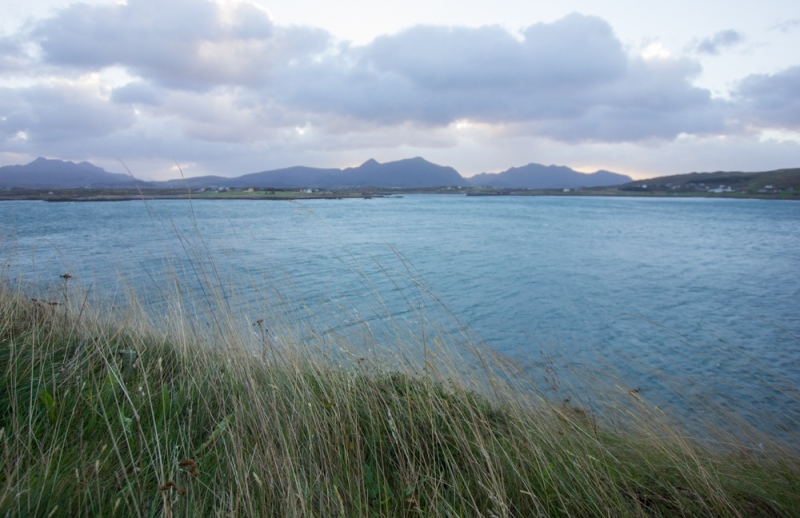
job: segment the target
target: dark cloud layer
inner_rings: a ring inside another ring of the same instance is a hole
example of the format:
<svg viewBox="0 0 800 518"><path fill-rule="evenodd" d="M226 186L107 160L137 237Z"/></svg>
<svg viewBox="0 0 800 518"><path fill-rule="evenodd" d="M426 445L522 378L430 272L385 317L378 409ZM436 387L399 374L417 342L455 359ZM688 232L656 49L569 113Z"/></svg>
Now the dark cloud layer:
<svg viewBox="0 0 800 518"><path fill-rule="evenodd" d="M110 97L111 101L120 104L131 104L157 106L161 104L161 100L158 89L143 81L135 81L113 89Z"/></svg>
<svg viewBox="0 0 800 518"><path fill-rule="evenodd" d="M36 86L5 87L0 94L0 150L31 149L89 139L114 149L114 139L127 139L121 147L138 138L150 145L175 138L174 131L187 142L213 142L222 147L244 142L295 142L301 138L320 149L336 145L356 146L359 141L438 146L453 139L436 133L455 123L486 124L507 135L542 137L569 143L586 141L612 143L675 138L679 135L715 135L737 133L745 127L797 129L800 125L800 67L772 75L754 75L744 79L729 100L714 99L709 91L692 84L701 69L694 59L670 57L644 59L624 47L608 23L597 17L574 14L557 21L532 25L515 34L497 26L467 27L415 26L396 34L382 36L365 45L339 44L323 29L279 26L259 7L245 2L220 4L206 0L130 0L125 4L101 5L75 4L27 27L23 32L0 39L0 71L47 77ZM711 54L742 41L742 34L729 29L699 42L693 50ZM133 80L111 89L86 78L114 67L123 70Z"/></svg>
<svg viewBox="0 0 800 518"><path fill-rule="evenodd" d="M7 73L22 70L29 60L28 54L24 51L22 43L19 38L11 37L4 37L0 36L0 73Z"/></svg>
<svg viewBox="0 0 800 518"><path fill-rule="evenodd" d="M741 82L735 93L739 111L742 120L762 128L779 128L793 130L800 130L800 66L795 66L780 73L771 75L763 74L750 75Z"/></svg>
<svg viewBox="0 0 800 518"><path fill-rule="evenodd" d="M45 144L57 140L73 140L105 136L115 131L129 127L134 121L134 115L130 110L105 102L99 102L92 88L69 85L40 86L18 89L0 89L0 110L3 114L3 118L0 122L0 134L9 139L24 140L32 144L41 143Z"/></svg>

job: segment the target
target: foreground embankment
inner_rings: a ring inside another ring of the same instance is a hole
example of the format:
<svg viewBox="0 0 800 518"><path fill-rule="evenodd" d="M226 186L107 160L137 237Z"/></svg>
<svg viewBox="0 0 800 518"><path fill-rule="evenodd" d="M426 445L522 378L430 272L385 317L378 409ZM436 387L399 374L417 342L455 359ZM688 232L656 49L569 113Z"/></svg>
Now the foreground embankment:
<svg viewBox="0 0 800 518"><path fill-rule="evenodd" d="M262 336L259 349L219 332L200 334L191 322L160 327L143 323L136 315L112 319L78 301L75 306L32 300L7 286L0 290L0 452L0 513L7 516L800 516L800 460L795 449L766 442L755 448L717 430L698 443L630 393L614 428L602 417L565 402L556 402L496 378L482 390L473 380L439 376L441 355L425 350L424 372L344 355L333 358L309 344L292 343L265 330L262 321L246 332Z"/></svg>

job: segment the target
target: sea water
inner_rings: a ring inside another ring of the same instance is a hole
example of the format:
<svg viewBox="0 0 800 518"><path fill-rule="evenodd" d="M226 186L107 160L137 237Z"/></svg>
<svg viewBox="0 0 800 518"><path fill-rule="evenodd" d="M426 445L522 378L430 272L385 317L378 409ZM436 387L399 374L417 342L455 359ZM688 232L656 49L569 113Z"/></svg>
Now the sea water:
<svg viewBox="0 0 800 518"><path fill-rule="evenodd" d="M402 197L306 201L194 200L57 203L18 201L0 203L0 225L9 277L40 286L58 286L62 273L69 273L82 288L105 294L121 292L121 282L155 301L170 275L195 280L201 297L204 272L213 271L212 283L237 284L237 291L258 290L259 281L282 284L281 296L246 293L231 304L273 296L283 312L328 317L333 329L378 325L397 318L412 326L425 324L426 308L439 302L480 340L531 373L555 355L567 364L623 366L618 383L622 389L670 403L663 379L704 381L733 411L740 404L790 413L785 425L792 428L798 407L794 395L800 380L800 205L791 201L586 197L471 197L456 195L407 195Z"/></svg>

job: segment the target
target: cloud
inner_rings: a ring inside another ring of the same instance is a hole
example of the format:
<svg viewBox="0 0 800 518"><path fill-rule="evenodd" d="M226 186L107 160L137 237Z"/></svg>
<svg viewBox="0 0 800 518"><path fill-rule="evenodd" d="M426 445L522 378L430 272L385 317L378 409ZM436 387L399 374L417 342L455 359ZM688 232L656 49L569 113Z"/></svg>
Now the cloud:
<svg viewBox="0 0 800 518"><path fill-rule="evenodd" d="M120 66L138 80L112 90L112 102L150 108L148 115L178 117L185 131L202 140L270 139L278 128L300 127L308 123L321 132L339 133L367 127L384 129L397 125L416 125L422 131L447 127L459 120L509 126L509 131L522 131L566 141L624 141L674 137L681 133L720 132L724 125L723 107L706 91L690 84L700 69L694 62L658 55L653 60L628 55L608 23L596 17L573 14L555 22L534 24L515 35L498 26L468 27L415 26L397 34L378 37L367 45L334 44L331 35L319 29L277 26L265 11L249 3L218 4L205 0L179 0L165 4L151 0L130 0L127 4L99 5L74 4L38 24L30 33L40 45L44 64L87 73ZM192 90L206 96L204 101L176 92Z"/></svg>
<svg viewBox="0 0 800 518"><path fill-rule="evenodd" d="M593 140L609 141L672 138L681 133L705 133L724 129L723 105L712 99L709 91L692 86L690 81L699 71L699 66L689 60L672 58L648 60L629 56L607 22L595 17L571 15L556 22L529 26L518 38L500 27L463 28L417 26L395 35L381 37L362 47L349 47L310 66L281 69L282 83L266 87L264 94L294 108L386 125L414 122L424 126L445 126L462 119L491 124L512 124L544 136L570 141Z"/></svg>
<svg viewBox="0 0 800 518"><path fill-rule="evenodd" d="M161 104L158 89L147 83L142 81L134 81L113 89L110 97L111 101L121 104L132 104L156 106Z"/></svg>
<svg viewBox="0 0 800 518"><path fill-rule="evenodd" d="M679 134L721 131L724 112L708 91L690 85L699 68L690 61L672 58L646 59L628 55L608 23L600 18L573 14L555 22L534 24L515 35L498 26L466 27L417 26L393 35L381 36L365 46L333 45L331 35L319 29L277 26L265 11L249 3L218 4L205 0L179 0L166 4L152 0L130 0L127 4L99 5L74 4L38 24L30 33L40 46L44 64L88 73L119 66L138 80L114 90L110 99L116 103L163 108L149 111L150 115L179 117L188 132L205 140L251 139L274 134L274 128L302 126L308 122L320 131L341 132L343 127L416 125L420 128L446 127L459 120L513 126L513 131L527 131L565 141L619 141L674 137ZM182 90L207 94L206 106L173 94Z"/></svg>
<svg viewBox="0 0 800 518"><path fill-rule="evenodd" d="M14 72L22 70L29 62L29 57L22 43L19 38L4 36L0 36L0 72Z"/></svg>
<svg viewBox="0 0 800 518"><path fill-rule="evenodd" d="M777 128L793 130L800 130L800 66L795 66L775 74L751 74L741 81L734 93L734 97L737 102L737 113L744 122L760 128Z"/></svg>
<svg viewBox="0 0 800 518"><path fill-rule="evenodd" d="M695 45L693 45L695 52L702 54L714 55L718 55L722 49L733 46L744 41L744 35L737 31L730 29L717 32L713 36L702 39Z"/></svg>
<svg viewBox="0 0 800 518"><path fill-rule="evenodd" d="M40 22L30 35L40 44L44 63L87 70L96 70L114 66L126 67L133 74L168 87L188 89L206 89L221 84L257 84L263 81L275 65L325 50L330 36L323 30L294 27L277 27L266 12L254 4L243 2L220 4L206 0L178 0L167 2L156 0L131 0L126 3L106 5L73 4L49 19Z"/></svg>
<svg viewBox="0 0 800 518"><path fill-rule="evenodd" d="M786 33L796 29L800 27L800 18L789 19L783 20L774 24L771 29Z"/></svg>
<svg viewBox="0 0 800 518"><path fill-rule="evenodd" d="M558 88L565 83L580 81L594 83L612 80L624 73L626 62L621 43L616 39L610 26L599 18L571 15L551 24L537 24L524 29L522 41L501 27L489 26L480 28L420 26L409 29L396 35L379 37L364 49L360 56L362 65L372 65L378 72L399 74L421 87L441 91L453 91L502 88L523 93L533 88L546 89Z"/></svg>
<svg viewBox="0 0 800 518"><path fill-rule="evenodd" d="M97 89L90 86L65 84L54 84L14 89L10 88L0 88L0 140L15 147L22 145L47 145L57 141L73 141L83 139L101 137L130 126L134 121L134 115L131 110L117 106L102 98Z"/></svg>

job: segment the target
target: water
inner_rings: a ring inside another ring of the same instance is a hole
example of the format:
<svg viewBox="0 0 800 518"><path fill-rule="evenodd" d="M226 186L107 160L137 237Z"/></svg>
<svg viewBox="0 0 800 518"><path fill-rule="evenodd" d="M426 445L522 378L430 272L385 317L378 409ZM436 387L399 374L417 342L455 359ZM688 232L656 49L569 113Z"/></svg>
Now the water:
<svg viewBox="0 0 800 518"><path fill-rule="evenodd" d="M240 201L168 201L100 203L3 202L0 206L0 222L13 273L41 285L54 284L65 271L96 292L117 290L123 276L145 294L163 287L164 259L202 245L210 250L217 273L224 282L251 284L253 278L291 279L297 294L281 300L285 310L303 312L302 303L321 315L342 311L342 325L359 325L359 318L376 324L387 317L364 300L376 289L389 311L413 325L425 317L419 306L432 303L404 274L421 281L436 294L456 318L493 347L532 372L542 361L541 349L572 363L621 365L621 384L649 397L680 404L665 388L664 377L702 381L730 406L765 406L795 413L797 405L791 394L800 384L800 203L756 200L533 197L407 196L402 198L310 201L304 203ZM793 418L786 418L784 426L793 427ZM388 278L381 268L395 271Z"/></svg>

